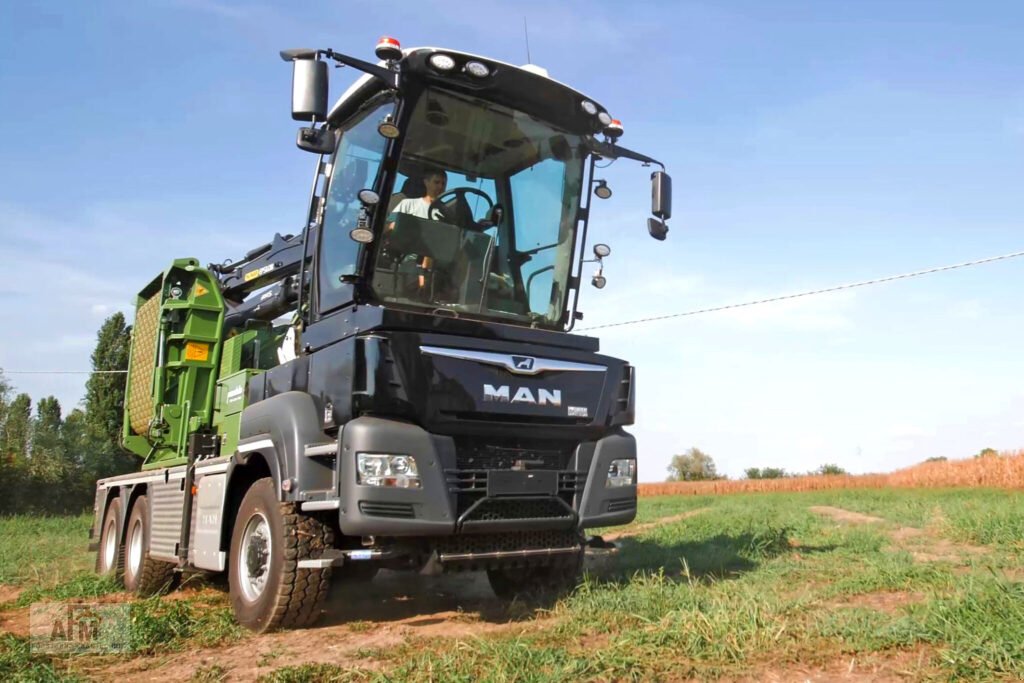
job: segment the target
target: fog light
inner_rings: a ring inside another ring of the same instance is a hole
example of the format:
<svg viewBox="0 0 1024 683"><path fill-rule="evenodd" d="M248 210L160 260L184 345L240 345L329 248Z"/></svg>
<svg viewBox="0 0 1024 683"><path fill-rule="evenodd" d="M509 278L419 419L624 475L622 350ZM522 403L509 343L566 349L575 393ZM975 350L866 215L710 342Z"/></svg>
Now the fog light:
<svg viewBox="0 0 1024 683"><path fill-rule="evenodd" d="M612 461L609 468L605 488L616 488L635 484L636 468L636 459L618 459Z"/></svg>
<svg viewBox="0 0 1024 683"><path fill-rule="evenodd" d="M362 485L378 487L417 489L421 488L421 483L415 458L409 455L391 454L379 454L357 453L357 483Z"/></svg>

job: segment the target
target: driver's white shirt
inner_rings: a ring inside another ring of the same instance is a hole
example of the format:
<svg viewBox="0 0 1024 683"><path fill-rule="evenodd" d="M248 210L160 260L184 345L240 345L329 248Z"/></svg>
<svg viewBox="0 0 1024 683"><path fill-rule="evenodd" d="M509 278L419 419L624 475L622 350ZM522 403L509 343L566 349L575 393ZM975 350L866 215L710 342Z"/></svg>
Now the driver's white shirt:
<svg viewBox="0 0 1024 683"><path fill-rule="evenodd" d="M428 211L432 202L420 197L417 198L407 198L400 201L394 208L392 213L402 213L429 220Z"/></svg>

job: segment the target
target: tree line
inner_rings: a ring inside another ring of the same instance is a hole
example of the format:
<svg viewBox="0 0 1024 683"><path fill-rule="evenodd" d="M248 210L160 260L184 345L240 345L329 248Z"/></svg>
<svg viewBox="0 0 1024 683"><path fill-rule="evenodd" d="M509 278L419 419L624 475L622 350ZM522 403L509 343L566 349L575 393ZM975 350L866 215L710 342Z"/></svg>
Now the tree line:
<svg viewBox="0 0 1024 683"><path fill-rule="evenodd" d="M19 393L0 368L0 514L29 513L63 514L80 512L93 506L96 479L136 470L138 466L138 458L120 448L120 439L126 374L91 374L86 384L86 394L80 405L67 412L53 395L35 400L26 393ZM96 345L91 357L93 371L127 370L130 345L130 329L121 313L116 313L104 321L98 331Z"/></svg>
<svg viewBox="0 0 1024 683"><path fill-rule="evenodd" d="M668 467L668 476L667 481L710 481L727 479L727 475L720 475L712 457L698 448L694 447L681 454L674 455ZM754 467L744 470L745 479L775 479L802 475L791 473L782 468L773 467ZM838 475L847 474L844 469L834 464L826 464L807 474L816 475Z"/></svg>

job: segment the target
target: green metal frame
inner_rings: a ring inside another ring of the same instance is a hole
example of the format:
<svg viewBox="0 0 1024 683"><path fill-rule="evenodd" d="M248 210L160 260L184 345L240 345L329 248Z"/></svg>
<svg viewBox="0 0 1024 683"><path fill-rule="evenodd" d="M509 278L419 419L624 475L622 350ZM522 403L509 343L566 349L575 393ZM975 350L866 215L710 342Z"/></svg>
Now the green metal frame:
<svg viewBox="0 0 1024 683"><path fill-rule="evenodd" d="M154 296L161 297L157 339L133 339L131 354L141 353L135 343L156 343L156 365L151 388L152 417L146 434L137 434L131 427L131 400L126 400L122 437L124 447L144 458L143 469L173 466L187 462L188 434L213 428L213 413L216 381L219 374L223 339L223 323L225 307L217 279L193 258L174 260L170 267L143 289L137 297L137 309ZM131 392L132 377L130 368L127 384Z"/></svg>

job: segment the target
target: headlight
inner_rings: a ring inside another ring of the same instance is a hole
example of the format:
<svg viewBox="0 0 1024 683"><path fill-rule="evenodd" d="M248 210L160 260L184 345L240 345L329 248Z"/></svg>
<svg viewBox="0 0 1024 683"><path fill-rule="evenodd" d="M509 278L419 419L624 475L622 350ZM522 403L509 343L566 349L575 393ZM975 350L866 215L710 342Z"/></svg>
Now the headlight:
<svg viewBox="0 0 1024 683"><path fill-rule="evenodd" d="M358 453L357 458L357 483L368 486L416 489L421 488L421 482L414 457L407 455L377 454Z"/></svg>
<svg viewBox="0 0 1024 683"><path fill-rule="evenodd" d="M609 469L606 481L606 488L614 488L632 485L635 483L636 469L636 459L618 459L612 461Z"/></svg>

